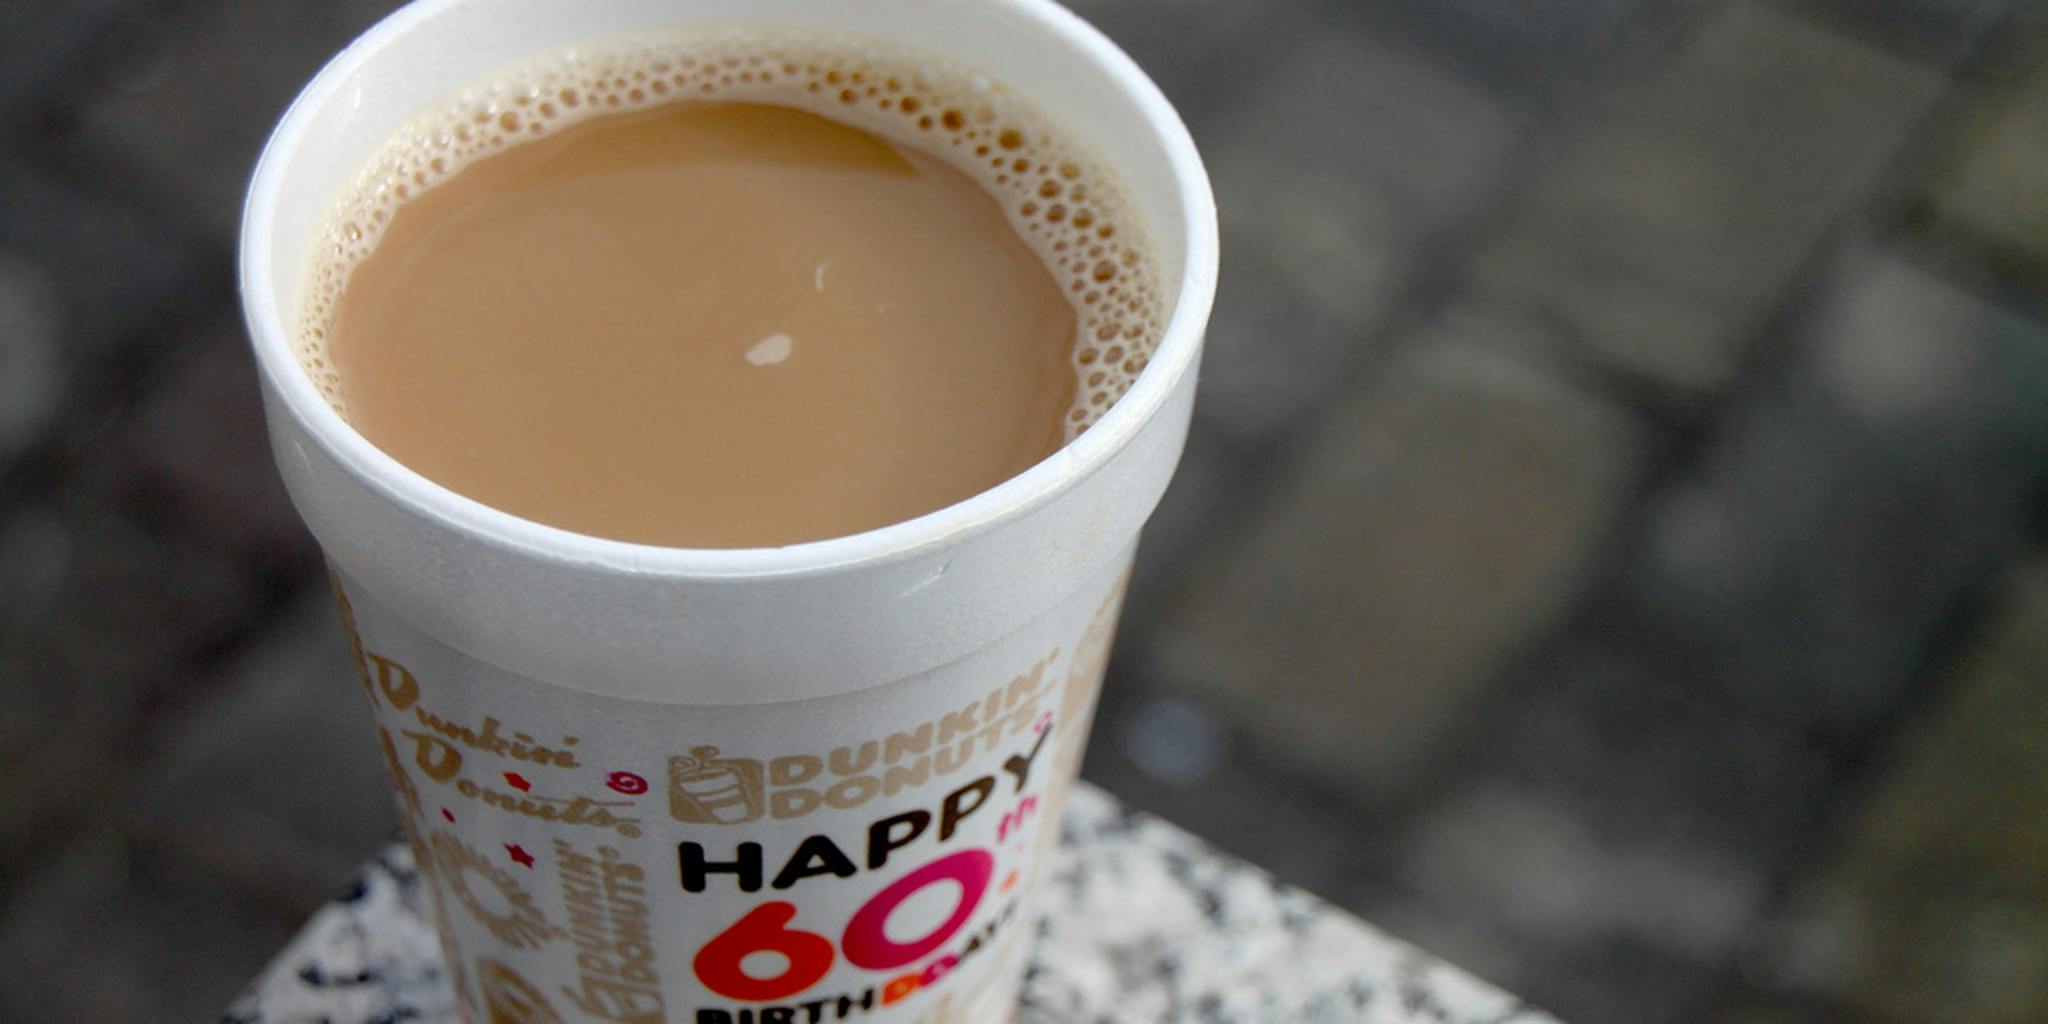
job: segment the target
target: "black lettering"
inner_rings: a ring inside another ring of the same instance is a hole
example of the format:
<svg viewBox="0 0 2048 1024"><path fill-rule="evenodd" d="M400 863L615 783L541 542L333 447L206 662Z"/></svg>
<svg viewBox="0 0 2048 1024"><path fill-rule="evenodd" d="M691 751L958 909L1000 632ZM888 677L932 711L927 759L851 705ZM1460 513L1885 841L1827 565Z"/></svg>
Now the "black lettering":
<svg viewBox="0 0 2048 1024"><path fill-rule="evenodd" d="M700 1009L696 1013L696 1024L733 1024L733 1017L728 1011L721 1009Z"/></svg>
<svg viewBox="0 0 2048 1024"><path fill-rule="evenodd" d="M995 777L984 776L948 794L943 800L941 812L941 822L938 837L942 842L950 838L961 821L983 806L995 787ZM973 799L971 803L967 802L970 795Z"/></svg>
<svg viewBox="0 0 2048 1024"><path fill-rule="evenodd" d="M851 996L843 995L838 998L837 1013L838 1019L846 1019L854 1015L856 1011L866 1012L873 1009L877 991L871 987L862 992L857 1000Z"/></svg>
<svg viewBox="0 0 2048 1024"><path fill-rule="evenodd" d="M1041 732L1028 754L1010 756L1003 764L1003 769L1015 778L1015 792L1020 793L1024 790L1034 763L1044 748L1052 730L1048 728Z"/></svg>
<svg viewBox="0 0 2048 1024"><path fill-rule="evenodd" d="M931 814L923 810L912 810L874 823L869 829L867 864L868 869L877 869L883 867L892 852L915 841L924 832L931 822ZM900 836L892 836L892 831L899 826L907 826L907 831Z"/></svg>
<svg viewBox="0 0 2048 1024"><path fill-rule="evenodd" d="M787 889L803 879L829 873L842 878L852 877L857 871L856 866L831 839L823 835L813 835L804 839L771 884L777 890Z"/></svg>
<svg viewBox="0 0 2048 1024"><path fill-rule="evenodd" d="M703 845L693 842L681 842L678 848L679 868L682 887L686 892L696 893L705 891L708 875L715 873L730 873L738 876L738 887L743 892L756 892L761 888L763 871L762 848L759 843L747 842L738 845L735 860L724 862L711 862L706 860Z"/></svg>

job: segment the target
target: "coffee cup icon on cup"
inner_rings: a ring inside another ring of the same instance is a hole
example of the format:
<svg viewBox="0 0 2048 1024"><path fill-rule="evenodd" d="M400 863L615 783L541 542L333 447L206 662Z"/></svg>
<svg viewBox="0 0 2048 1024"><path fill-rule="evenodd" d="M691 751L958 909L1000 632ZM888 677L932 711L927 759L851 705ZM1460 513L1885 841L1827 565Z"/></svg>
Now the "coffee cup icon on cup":
<svg viewBox="0 0 2048 1024"><path fill-rule="evenodd" d="M668 763L670 810L676 820L696 824L743 824L760 819L766 810L763 767L757 759L718 759L719 750L711 745L692 748L690 755L671 757Z"/></svg>

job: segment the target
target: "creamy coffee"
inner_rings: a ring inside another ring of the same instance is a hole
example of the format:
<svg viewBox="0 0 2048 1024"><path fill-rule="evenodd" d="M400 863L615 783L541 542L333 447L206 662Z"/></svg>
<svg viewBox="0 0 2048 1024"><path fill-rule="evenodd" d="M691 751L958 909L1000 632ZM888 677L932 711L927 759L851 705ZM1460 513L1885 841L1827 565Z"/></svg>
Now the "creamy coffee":
<svg viewBox="0 0 2048 1024"><path fill-rule="evenodd" d="M301 359L329 399L373 444L450 489L525 518L607 538L688 547L770 546L838 536L899 522L964 499L1026 469L1094 422L1142 369L1161 323L1155 270L1117 183L1057 128L995 85L941 62L858 44L738 31L627 47L584 49L517 70L418 119L344 193L313 263L299 339Z"/></svg>

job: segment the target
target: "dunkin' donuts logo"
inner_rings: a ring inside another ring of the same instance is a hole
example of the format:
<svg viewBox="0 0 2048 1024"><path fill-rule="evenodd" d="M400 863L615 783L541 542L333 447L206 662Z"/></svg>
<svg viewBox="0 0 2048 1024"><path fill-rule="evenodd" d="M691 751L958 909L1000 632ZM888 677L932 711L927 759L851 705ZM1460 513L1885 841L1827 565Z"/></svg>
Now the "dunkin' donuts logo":
<svg viewBox="0 0 2048 1024"><path fill-rule="evenodd" d="M695 824L741 824L759 820L767 807L763 765L760 761L746 758L720 759L718 747L702 746L693 749L689 755L670 758L668 765L670 813L679 821Z"/></svg>
<svg viewBox="0 0 2048 1024"><path fill-rule="evenodd" d="M364 647L360 667L433 904L462 934L448 952L452 980L476 1024L557 1024L584 1019L650 1024L687 1017L695 1024L794 1024L803 1020L910 1019L920 1024L981 1024L973 993L1013 970L1027 943L1023 898L1047 853L1113 627L1116 595L1111 594L1081 633L1004 681L999 676L915 718L827 736L813 744L763 748L742 733L687 735L687 718L632 724L649 738L686 736L652 756L620 754L625 729L543 714L428 657L418 674L389 655ZM655 926L681 899L693 923L686 941ZM643 859L672 845L668 865ZM658 839L657 847L611 839ZM816 815L802 826L770 826Z"/></svg>
<svg viewBox="0 0 2048 1024"><path fill-rule="evenodd" d="M723 756L717 746L700 746L667 761L669 812L679 822L704 825L740 825L764 819L795 820L824 808L852 810L874 799L919 790L966 767L978 755L1002 749L1008 740L1045 727L1046 672L1061 652L1057 648L1007 684L935 718L878 737L824 751L791 754L765 759Z"/></svg>

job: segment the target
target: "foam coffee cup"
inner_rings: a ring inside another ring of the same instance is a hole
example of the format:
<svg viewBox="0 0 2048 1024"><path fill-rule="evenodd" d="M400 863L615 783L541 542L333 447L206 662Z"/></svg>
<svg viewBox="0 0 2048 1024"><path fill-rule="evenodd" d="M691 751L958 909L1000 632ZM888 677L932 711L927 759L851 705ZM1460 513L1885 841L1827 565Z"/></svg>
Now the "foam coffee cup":
<svg viewBox="0 0 2048 1024"><path fill-rule="evenodd" d="M1218 260L1214 203L1197 154L1176 113L1125 54L1073 15L1045 0L625 0L592 6L528 0L426 0L373 27L316 76L277 126L250 185L240 249L242 287L277 465L330 565L344 625L467 1018L482 1021L1001 1021L1012 1012L1032 930L1031 891L1057 834L1058 810L1076 772L1138 535L1169 481L1185 439ZM1116 172L1155 252L1166 321L1147 365L1105 415L1047 460L968 501L854 536L769 549L666 549L598 539L518 519L435 485L355 434L300 363L292 332L309 253L336 192L408 118L511 63L582 42L737 22L859 35L957 59L1031 102Z"/></svg>

